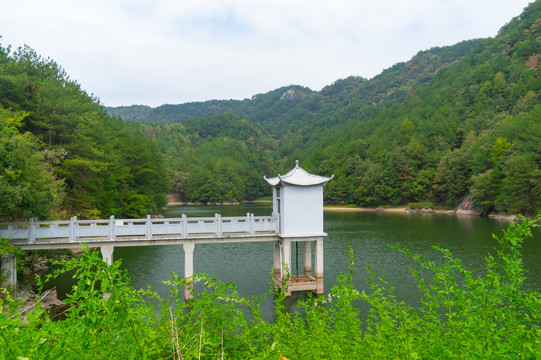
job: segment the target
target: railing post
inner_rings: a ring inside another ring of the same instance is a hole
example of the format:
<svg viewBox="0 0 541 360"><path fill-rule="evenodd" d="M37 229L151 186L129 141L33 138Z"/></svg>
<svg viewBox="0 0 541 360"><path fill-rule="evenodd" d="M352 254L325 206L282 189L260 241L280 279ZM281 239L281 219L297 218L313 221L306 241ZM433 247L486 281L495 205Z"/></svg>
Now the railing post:
<svg viewBox="0 0 541 360"><path fill-rule="evenodd" d="M187 216L184 214L182 214L182 237L186 238L188 235L188 225Z"/></svg>
<svg viewBox="0 0 541 360"><path fill-rule="evenodd" d="M250 235L255 235L255 223L254 214L252 214L254 213L250 214Z"/></svg>
<svg viewBox="0 0 541 360"><path fill-rule="evenodd" d="M147 215L146 230L146 235L147 239L151 239L152 237L152 220L150 215Z"/></svg>
<svg viewBox="0 0 541 360"><path fill-rule="evenodd" d="M116 236L115 227L115 220L114 215L112 215L110 216L109 225L109 238L110 240L114 240Z"/></svg>
<svg viewBox="0 0 541 360"><path fill-rule="evenodd" d="M35 241L35 231L34 224L35 218L31 218L29 219L28 228L28 243L34 243Z"/></svg>
<svg viewBox="0 0 541 360"><path fill-rule="evenodd" d="M72 242L76 241L76 226L77 216L74 216L70 218L69 229L69 241Z"/></svg>
<svg viewBox="0 0 541 360"><path fill-rule="evenodd" d="M222 226L221 215L217 213L215 213L216 231L216 235L219 237L223 236L222 235Z"/></svg>

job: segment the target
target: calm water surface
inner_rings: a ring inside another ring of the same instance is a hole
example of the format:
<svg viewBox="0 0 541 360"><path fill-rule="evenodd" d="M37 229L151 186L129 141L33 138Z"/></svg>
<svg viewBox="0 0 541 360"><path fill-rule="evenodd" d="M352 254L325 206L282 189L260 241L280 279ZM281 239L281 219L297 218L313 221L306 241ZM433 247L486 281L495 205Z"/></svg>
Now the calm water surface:
<svg viewBox="0 0 541 360"><path fill-rule="evenodd" d="M348 243L352 246L355 257L355 274L354 281L357 289L362 290L367 287L364 280L367 276L366 264L370 264L377 277L383 277L394 286L397 297L413 305L419 305L419 293L416 284L408 270L416 265L408 257L388 246L397 243L425 256L432 261L440 261L441 257L431 246L437 245L450 250L456 257L461 259L466 268L482 275L484 267L484 259L493 250L497 243L492 234L500 235L509 223L469 216L446 215L398 214L375 212L325 212L325 230L328 234L324 241L324 284L326 293L334 285L339 274L347 271ZM208 244L196 245L194 253L194 272L203 272L214 276L224 282L234 282L241 295L249 297L265 294L271 280L272 258L272 243L236 243L232 244ZM145 247L115 248L114 260L122 259L122 266L129 271L134 288L147 288L149 284L162 296L168 296L168 288L161 282L168 279L172 272L183 275L184 257L182 245ZM185 206L172 208L164 212L165 217L180 217L183 213L190 217L207 217L219 213L223 216L242 216L249 212L257 215L271 215L270 203L230 206ZM523 260L527 274L526 286L533 289L541 289L541 233L537 231L533 239L527 239L523 247ZM262 313L268 317L272 312L272 297L263 303ZM306 298L306 293L293 293L287 304L293 308L297 298ZM294 245L292 251L292 273L296 271ZM303 259L303 246L299 246L299 261ZM304 269L301 262L298 269Z"/></svg>

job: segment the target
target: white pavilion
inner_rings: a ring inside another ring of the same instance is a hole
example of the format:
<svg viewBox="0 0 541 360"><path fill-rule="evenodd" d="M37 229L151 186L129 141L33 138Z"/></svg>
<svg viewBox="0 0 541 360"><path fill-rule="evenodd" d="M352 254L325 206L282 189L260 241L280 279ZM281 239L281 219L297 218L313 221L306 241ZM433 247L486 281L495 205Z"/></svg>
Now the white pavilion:
<svg viewBox="0 0 541 360"><path fill-rule="evenodd" d="M315 290L317 294L323 294L323 238L327 235L323 228L323 186L333 178L310 174L300 167L297 160L294 168L286 174L271 178L263 177L273 188L273 214L278 218L279 224L278 234L282 240L274 242L274 270L275 286L281 288L283 284L287 283L287 290L286 295L290 296L292 291ZM298 242L304 243L304 274L298 275ZM296 269L291 269L291 262L292 243L295 243ZM312 242L316 242L315 257L315 277L312 273ZM289 274L289 280L285 282L286 274Z"/></svg>

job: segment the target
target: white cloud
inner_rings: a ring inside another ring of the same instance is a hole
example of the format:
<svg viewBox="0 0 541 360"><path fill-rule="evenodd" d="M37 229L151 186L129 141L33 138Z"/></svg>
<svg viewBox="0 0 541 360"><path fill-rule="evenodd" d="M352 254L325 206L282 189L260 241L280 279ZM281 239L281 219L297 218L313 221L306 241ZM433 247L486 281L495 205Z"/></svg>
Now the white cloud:
<svg viewBox="0 0 541 360"><path fill-rule="evenodd" d="M528 0L415 0L406 2L402 0L337 0L332 2L317 0L157 0L98 0L90 1L58 0L0 0L0 32L2 45L20 46L26 43L44 56L53 58L90 93L94 93L107 105L115 106L139 103L153 105L211 99L242 98L290 84L298 84L318 90L337 79L352 75L371 77L397 62L406 61L417 52L435 46L449 45L466 39L494 36L500 28L528 4Z"/></svg>

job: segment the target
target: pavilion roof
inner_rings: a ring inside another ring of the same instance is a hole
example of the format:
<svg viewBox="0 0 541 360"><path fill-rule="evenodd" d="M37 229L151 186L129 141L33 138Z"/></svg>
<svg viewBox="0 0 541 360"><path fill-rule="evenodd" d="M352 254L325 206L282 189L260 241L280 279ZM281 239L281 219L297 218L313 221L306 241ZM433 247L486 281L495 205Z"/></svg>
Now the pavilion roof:
<svg viewBox="0 0 541 360"><path fill-rule="evenodd" d="M311 174L306 171L299 166L298 160L296 160L295 167L286 174L271 178L267 178L264 175L264 178L270 185L275 186L283 186L286 184L298 186L306 186L323 185L332 179L334 175L327 177L316 175Z"/></svg>

